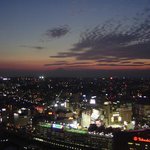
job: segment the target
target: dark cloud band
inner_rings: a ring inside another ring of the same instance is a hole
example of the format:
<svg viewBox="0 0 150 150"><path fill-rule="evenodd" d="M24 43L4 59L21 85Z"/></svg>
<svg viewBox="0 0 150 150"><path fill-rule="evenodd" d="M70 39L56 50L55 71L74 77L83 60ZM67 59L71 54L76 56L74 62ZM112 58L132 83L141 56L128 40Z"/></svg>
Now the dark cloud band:
<svg viewBox="0 0 150 150"><path fill-rule="evenodd" d="M70 31L69 26L65 25L66 26L55 27L51 29L48 29L45 34L49 39L54 38L59 38L66 35L69 31L69 29Z"/></svg>
<svg viewBox="0 0 150 150"><path fill-rule="evenodd" d="M87 29L83 32L81 33L80 37L79 42L75 43L71 49L70 48L68 52L59 53L55 56L51 56L51 57L58 58L73 57L77 60L81 60L79 61L86 60L92 60L96 62L106 62L110 63L110 65L115 62L118 63L123 66L128 64L124 62L129 62L132 60L146 59L150 59L150 11L148 10L144 10L141 14L137 14L128 25L123 21L125 20L113 22L114 21L108 21L105 23L101 25L99 25L91 29ZM137 62L132 64L135 65L144 65L143 62Z"/></svg>

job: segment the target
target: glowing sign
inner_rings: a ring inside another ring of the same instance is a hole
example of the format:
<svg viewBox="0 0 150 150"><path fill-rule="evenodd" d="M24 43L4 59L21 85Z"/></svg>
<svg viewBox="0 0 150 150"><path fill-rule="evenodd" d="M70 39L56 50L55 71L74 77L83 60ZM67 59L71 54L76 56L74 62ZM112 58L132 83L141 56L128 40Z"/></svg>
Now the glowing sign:
<svg viewBox="0 0 150 150"><path fill-rule="evenodd" d="M134 136L133 139L135 141L143 142L147 142L150 143L150 139L146 139L141 137Z"/></svg>
<svg viewBox="0 0 150 150"><path fill-rule="evenodd" d="M62 129L64 127L61 125L57 124L53 124L52 127L58 129Z"/></svg>

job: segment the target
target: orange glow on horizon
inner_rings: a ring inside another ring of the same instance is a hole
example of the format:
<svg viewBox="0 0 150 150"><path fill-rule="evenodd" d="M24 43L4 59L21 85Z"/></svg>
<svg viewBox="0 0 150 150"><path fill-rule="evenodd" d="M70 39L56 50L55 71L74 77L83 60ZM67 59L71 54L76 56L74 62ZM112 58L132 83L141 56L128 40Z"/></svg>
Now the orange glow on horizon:
<svg viewBox="0 0 150 150"><path fill-rule="evenodd" d="M32 64L28 65L30 64L15 64L9 63L11 64L2 64L0 65L0 69L9 69L14 70L12 69L17 70L15 69L24 70L38 70L36 71L41 70L56 70L60 68L68 70L81 70L79 69L84 70L84 69L91 70L150 70L150 66L142 66L138 67L137 65L136 67L130 66L132 67L124 66L114 66L116 67L112 66L114 67L110 66L101 66L101 67L89 65L87 66L61 66L62 65L58 66L53 66L45 67L44 65Z"/></svg>
<svg viewBox="0 0 150 150"><path fill-rule="evenodd" d="M60 65L54 65L44 66L44 64L48 64L47 62L49 61L49 65L50 64L56 63L54 62L49 60L37 60L23 61L25 60L19 61L1 61L0 64L0 69L16 70L33 71L41 71L56 70L60 68L68 70L85 70L83 69L90 70L150 70L150 65L146 65L140 66L140 65L135 66L131 64L131 66L122 66L118 64L117 65L119 66L112 66L108 64L103 66L99 66L94 62L90 61L84 64L84 62L82 65L82 62L78 64L79 63L75 60L71 60L67 61L68 64L66 65L62 63L62 65L60 62Z"/></svg>

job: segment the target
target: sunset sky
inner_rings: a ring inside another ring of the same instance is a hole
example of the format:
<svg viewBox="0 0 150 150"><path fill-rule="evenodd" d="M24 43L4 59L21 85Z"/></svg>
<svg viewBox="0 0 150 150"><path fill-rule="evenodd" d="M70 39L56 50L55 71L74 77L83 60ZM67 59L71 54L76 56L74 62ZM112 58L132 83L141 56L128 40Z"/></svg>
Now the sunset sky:
<svg viewBox="0 0 150 150"><path fill-rule="evenodd" d="M69 70L82 70L86 69L101 70L150 70L150 0L0 0L0 71L3 72L5 71L10 72L23 70L26 71L42 71L62 69Z"/></svg>

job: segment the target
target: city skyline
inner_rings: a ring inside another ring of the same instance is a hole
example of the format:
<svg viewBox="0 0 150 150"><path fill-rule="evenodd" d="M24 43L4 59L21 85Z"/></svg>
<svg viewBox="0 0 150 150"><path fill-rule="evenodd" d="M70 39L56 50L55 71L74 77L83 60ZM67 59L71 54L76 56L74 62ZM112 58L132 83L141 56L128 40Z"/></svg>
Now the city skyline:
<svg viewBox="0 0 150 150"><path fill-rule="evenodd" d="M49 0L40 1L42 0L21 1L17 0L11 1L6 1L2 0L0 3L0 17L1 21L0 28L0 70L2 74L19 74L41 72L39 73L51 71L56 73L53 75L61 73L68 74L68 71L78 72L80 76L83 70L93 73L93 71L109 74L109 71L118 73L122 71L136 74L140 70L146 74L150 69L150 9L148 0L137 0L129 1L117 0L112 2L111 0L96 0L92 1L88 0L53 0L47 1Z"/></svg>

